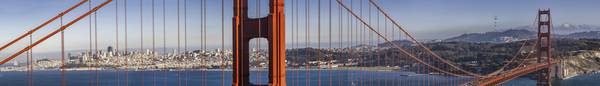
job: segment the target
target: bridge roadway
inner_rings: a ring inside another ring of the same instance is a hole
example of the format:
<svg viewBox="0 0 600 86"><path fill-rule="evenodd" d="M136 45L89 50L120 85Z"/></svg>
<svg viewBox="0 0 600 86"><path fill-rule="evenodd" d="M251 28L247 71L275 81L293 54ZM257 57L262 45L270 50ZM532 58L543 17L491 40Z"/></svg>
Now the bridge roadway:
<svg viewBox="0 0 600 86"><path fill-rule="evenodd" d="M546 63L538 63L529 65L525 67L519 67L519 68L508 71L501 73L498 75L493 76L479 79L463 84L463 86L494 86L500 84L518 77L521 76L538 71L539 70L550 67L559 62L556 60L552 60L552 61L550 64Z"/></svg>

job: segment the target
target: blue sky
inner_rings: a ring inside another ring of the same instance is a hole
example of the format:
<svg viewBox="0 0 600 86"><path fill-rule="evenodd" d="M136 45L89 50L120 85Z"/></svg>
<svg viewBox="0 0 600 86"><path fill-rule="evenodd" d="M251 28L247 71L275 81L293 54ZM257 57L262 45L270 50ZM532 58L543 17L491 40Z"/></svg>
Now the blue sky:
<svg viewBox="0 0 600 86"><path fill-rule="evenodd" d="M552 8L554 24L577 24L600 25L598 22L600 13L598 10L600 1L596 0L376 0L405 28L420 40L441 39L459 35L465 33L493 31L493 17L497 15L499 28L507 28L531 25L539 8ZM29 30L74 4L80 0L4 0L0 5L0 28L0 34L6 34L0 38L0 43L4 44ZM305 19L311 19L310 44L317 42L317 0L310 0L310 18L305 18L305 0L298 0L299 13L298 27L300 32L298 43L291 43L292 17L292 0L286 0L286 17L288 45L296 44L305 45ZM116 41L115 34L115 2L98 11L98 48L103 49L107 46L114 46ZM209 44L210 48L217 48L221 46L221 0L208 0L208 20ZM67 50L80 50L89 48L89 20L86 18L66 30ZM127 0L128 19L128 48L140 48L140 0ZM187 16L188 44L189 48L198 48L200 43L199 37L200 15L200 0L187 0ZM177 47L177 4L177 0L167 0L166 6L167 47ZM152 43L151 34L151 0L143 0L143 9L144 48L150 48ZM156 0L156 43L157 47L162 47L162 7L162 0ZM230 45L231 32L231 0L225 0L225 46ZM60 47L57 35L34 49L40 52L55 52ZM119 11L120 47L125 46L124 41L124 0L118 0L120 6ZM322 28L324 37L328 31L328 0L322 0ZM70 14L65 16L65 20L72 20L78 15L87 10L87 3ZM41 35L59 26L59 22L54 22L34 35L34 39L39 39ZM338 5L334 2L333 9L333 30L338 31ZM26 40L18 43L19 46L1 52L10 53L26 44ZM363 0L363 17L369 19L367 15L367 0ZM358 13L359 0L353 0L354 10ZM334 43L338 43L338 32L333 32ZM373 7L370 15L377 15ZM348 21L346 14L343 14L343 21ZM91 0L96 4L103 0ZM350 5L350 0L344 0L346 4ZM181 19L181 30L183 30L183 19ZM323 42L327 42L328 38L323 38ZM383 28L382 24L376 28ZM343 43L348 42L345 37ZM349 21L356 22L354 18ZM181 12L183 18L183 6ZM392 34L391 29L388 35ZM344 33L344 38L348 33Z"/></svg>

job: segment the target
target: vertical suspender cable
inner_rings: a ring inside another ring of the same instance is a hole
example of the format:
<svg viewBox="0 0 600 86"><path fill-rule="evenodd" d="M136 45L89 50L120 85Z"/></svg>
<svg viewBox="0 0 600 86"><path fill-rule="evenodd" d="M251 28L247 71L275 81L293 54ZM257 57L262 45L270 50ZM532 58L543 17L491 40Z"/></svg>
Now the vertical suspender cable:
<svg viewBox="0 0 600 86"><path fill-rule="evenodd" d="M28 59L28 63L27 61L28 65L28 75L29 79L28 77L29 83L28 81L29 85L30 86L34 86L33 79L33 70L34 72L33 67L34 63L33 62L33 49L30 49L29 52ZM32 45L33 40L32 39L32 34L29 35L30 42L29 40L29 45Z"/></svg>
<svg viewBox="0 0 600 86"><path fill-rule="evenodd" d="M181 8L180 4L180 0L177 0L177 14L176 12L177 16L177 48L176 52L177 50L176 54L177 53L176 55L179 57L181 56L180 53L181 47L180 43L181 45L180 41L181 43L180 35L180 31L181 33L180 28L180 18L181 20L180 15L180 10L181 10L180 6Z"/></svg>
<svg viewBox="0 0 600 86"><path fill-rule="evenodd" d="M368 19L370 25L371 24L373 23L372 19L373 20L371 9L371 5L369 3L368 10L368 15L369 21ZM368 39L369 37L368 44L370 45L374 45L373 41L373 37L372 35L374 34L370 33L369 32L369 36ZM377 53L375 53L375 54L367 56L367 58L374 58ZM379 48L379 46L375 46L375 48ZM367 76L370 78L371 78L371 76ZM374 52L376 51L371 51L373 52ZM372 50L368 50L370 51Z"/></svg>
<svg viewBox="0 0 600 86"><path fill-rule="evenodd" d="M224 37L225 31L224 32L225 28L224 21L225 20L224 13L224 1L226 0L221 0L221 52L220 50L221 56L221 86L225 86L225 77L224 79L225 75L225 55L224 50L225 52L224 43L224 39L225 41Z"/></svg>
<svg viewBox="0 0 600 86"><path fill-rule="evenodd" d="M183 0L183 26L184 32L183 30L184 34L184 53L187 53L188 49L188 47L187 40L188 42L187 35L187 0ZM186 58L187 56L187 54L183 54L185 55ZM186 81L187 83L187 80Z"/></svg>
<svg viewBox="0 0 600 86"><path fill-rule="evenodd" d="M207 30L206 32L207 20L206 22L207 18L206 14L207 10L206 12L207 4L207 0L202 0L202 5L200 6L202 6L201 10L202 16L202 25L201 29L203 33L200 35L204 35L200 37L202 37L202 42L204 43L201 43L203 47L202 47L203 49L201 50L206 51L207 49L207 45L206 47L207 39L206 41L207 37ZM206 70L205 72L202 72L202 86L206 86L207 84L206 85L207 78L206 80L207 75L206 72L207 74Z"/></svg>
<svg viewBox="0 0 600 86"><path fill-rule="evenodd" d="M186 60L188 57L188 45L187 41L188 43L187 32L187 0L183 0L183 26L184 32L183 30L184 34L184 50L183 55L185 56L183 56ZM185 66L183 72L184 70L184 85L187 86L188 86L189 77L188 73L189 74L187 70L188 70L187 66Z"/></svg>
<svg viewBox="0 0 600 86"><path fill-rule="evenodd" d="M291 30L292 28L291 33L291 40L292 42L291 51L293 51L295 47L294 48L295 42L295 30L294 32L295 28L295 14L296 16L295 7L295 1L298 1L296 0L290 2L292 3L291 5L292 9L291 7ZM293 76L291 77L296 77L296 74L293 72L288 72L288 73L292 73L291 75ZM292 82L292 86L296 86L295 82L292 81L291 84ZM295 56L295 54L297 53L290 53L290 54ZM297 57L293 57L295 58Z"/></svg>
<svg viewBox="0 0 600 86"><path fill-rule="evenodd" d="M167 37L166 39L166 0L163 0L162 3L162 20L163 20L162 24L163 28L162 27L163 31L163 58L169 58L167 57L168 53L166 46L167 42L166 44ZM168 74L168 70L165 69L164 72L164 76L165 76L163 80L163 86L167 86L168 76L167 78Z"/></svg>
<svg viewBox="0 0 600 86"><path fill-rule="evenodd" d="M359 53L363 52L361 51L357 51L359 54L357 55L361 62L359 63L359 68L360 67L362 68L358 70L362 70L363 73L360 78L362 78L362 80L367 80L369 78L365 75L367 75L370 73L366 70L370 70L366 67L368 67L368 65L362 65L360 63L361 63L365 64L367 62L364 60L368 59L363 57L365 56L361 56L363 55ZM358 41L357 43L359 47L357 48L360 49L361 49L361 45L362 47L364 43L363 34L364 31L360 30L363 28L362 25L358 24L355 25L357 25L356 28L357 31L356 32L358 33L357 40ZM363 2L362 0L358 0L358 4L359 4L358 8L361 16L362 14L363 16ZM365 85L369 83L364 83ZM354 22L356 23L359 21ZM366 78L367 78L367 79L363 79Z"/></svg>
<svg viewBox="0 0 600 86"><path fill-rule="evenodd" d="M352 33L349 32L351 27L350 28L350 24L349 15L346 13L342 14L345 15L346 18L343 18L346 20L344 20L340 23L344 23L344 28L340 28L343 29L340 31L345 31L343 30L348 29L344 32L339 32L341 33L345 33L339 36L344 36L347 38L342 40L345 41L343 42L343 46L341 47L347 55L348 56L343 56L349 59L351 59L351 55L350 48L346 47L348 46L350 42L349 43L350 36L347 35ZM344 65L346 66L345 71L346 69L346 73L348 76L346 78L347 82L351 82L347 84L350 85L354 85L354 83L351 79L352 75L349 67L351 67L348 65ZM348 62L350 62L350 60L345 60Z"/></svg>
<svg viewBox="0 0 600 86"><path fill-rule="evenodd" d="M378 26L377 30L378 32L382 30L379 29L381 29L381 25L380 21L381 22L379 13L375 14L377 15L377 28ZM378 63L379 61L382 56L383 55L378 55L377 54L376 59ZM377 40L377 42L375 44L383 43L381 41L381 37L378 37ZM379 48L375 50L377 51L375 52L385 54L385 51L381 52L378 51L381 51L381 48ZM385 37L385 32L384 34L381 35ZM372 77L374 78L375 77L374 73ZM377 62L376 64L378 64ZM385 24L385 21L384 22Z"/></svg>
<svg viewBox="0 0 600 86"><path fill-rule="evenodd" d="M257 0L257 5L258 3L257 8L258 6L257 11L257 16L260 17L261 15L261 0ZM259 51L261 51L261 40L258 40L257 38L257 46L259 53L258 51L258 56L262 56L261 57L265 54L260 54L263 53ZM262 73L261 68L259 68L258 73L258 80L257 78L258 82L256 83L261 83L262 80L260 79L261 73L261 71ZM260 37L262 33L262 29L258 29L259 33L259 37ZM258 27L258 28L262 28L262 26L261 22L259 22ZM259 18L259 21L263 19L261 18ZM268 60L267 62L269 62Z"/></svg>
<svg viewBox="0 0 600 86"><path fill-rule="evenodd" d="M298 40L299 31L298 25L299 23L298 20L299 22L298 15L299 17L298 8L299 3L298 5L299 0L294 0L292 5L293 5L292 11L294 12L292 16L293 21L292 40L293 38L292 42L292 44L293 42L292 49L295 49L297 50L295 51L299 50L295 48L297 48L299 38ZM295 86L299 86L300 80L296 80L294 83L293 81L294 85ZM300 73L299 71L295 72L295 77L299 77ZM297 58L299 53L294 53L294 57ZM298 65L297 67L299 68ZM298 62L299 64L299 61Z"/></svg>
<svg viewBox="0 0 600 86"><path fill-rule="evenodd" d="M100 78L99 73L100 67L99 65L101 61L99 60L101 60L100 55L98 48L98 30L97 15L97 11L94 11L94 47L96 55L94 56L97 58L96 63L95 72L96 70L95 74L96 72L96 84L94 85L99 86L99 80Z"/></svg>
<svg viewBox="0 0 600 86"><path fill-rule="evenodd" d="M391 30L392 34L392 38L393 40L397 40L399 43L401 40L396 39L396 35L394 30L395 30L393 26L392 28L392 32ZM393 53L395 52L391 52L392 57L389 58L393 60L395 58L393 57L399 56ZM396 83L398 82L393 81L389 84L396 85L398 85ZM394 63L396 62L390 62L390 65L396 66L397 64ZM390 51L393 51L394 49L395 48L390 48ZM394 43L393 41L392 43Z"/></svg>
<svg viewBox="0 0 600 86"><path fill-rule="evenodd" d="M368 79L369 78L365 76L369 74L371 74L366 70L369 70L368 67L365 63L367 62L364 60L368 59L363 57L365 56L361 56L363 55L359 53L363 52L361 51L357 51L359 54L357 55L361 62L360 61L359 66L359 68L360 66L363 73L361 77L363 81ZM357 29L358 36L357 37L357 42L358 40L357 45L359 46L358 49L361 50L361 45L362 47L364 43L365 45L364 41L363 33L364 31L360 30L364 27L363 26L359 24L355 24L357 25L356 29ZM359 3L358 10L359 8L359 13L362 17L363 13L363 2L362 0L358 0L358 5ZM365 83L363 84L367 84L369 83ZM356 23L358 22L357 20ZM366 65L361 65L363 64ZM363 63L361 64L360 63Z"/></svg>
<svg viewBox="0 0 600 86"><path fill-rule="evenodd" d="M65 54L64 39L64 31L61 31L61 37L60 35L61 43L61 64L60 68L61 76L61 86L66 86L65 76L65 72L64 68L65 66ZM63 25L63 17L60 17L60 27L64 26Z"/></svg>
<svg viewBox="0 0 600 86"><path fill-rule="evenodd" d="M342 8L338 5L339 10L338 12L339 16L338 14L338 21L339 19L338 23L339 27L338 25L338 34L339 36L338 35L339 48L338 48L340 53L342 53L344 48L343 47L343 34L342 36L343 30L343 19ZM340 85L344 84L342 82L343 79L340 79L339 81L338 79L338 84ZM340 59L345 56L343 56L343 55L338 57L340 57Z"/></svg>
<svg viewBox="0 0 600 86"><path fill-rule="evenodd" d="M89 51L86 53L88 53L87 56L88 59L94 59L92 58L91 58L93 50L91 49L93 49L92 46L92 33L93 35L92 30L93 32L92 23L92 16L89 16L89 20L88 24L89 28ZM93 79L94 81L93 77L90 77L89 86L93 86L94 82ZM91 10L92 6L92 0L90 0L88 3L88 10ZM88 65L89 67L88 68L90 72L94 71L92 70L92 66L89 66L90 65L86 63L86 65Z"/></svg>
<svg viewBox="0 0 600 86"><path fill-rule="evenodd" d="M347 47L349 54L349 58L354 59L354 52L352 47L353 41L352 43L353 39L353 28L354 28L352 23L353 21L349 15L348 16L348 23L347 21L348 25L347 24L348 28L348 35L347 33L348 38L348 42L349 42L347 46ZM350 78L351 81L352 82L356 81L354 75L355 74L350 74L350 73L353 73L350 71L354 69L348 69L348 73L349 72L350 76L349 80ZM348 1L350 2L350 9L353 9L353 5L354 1L352 0ZM360 84L359 82L358 84Z"/></svg>
<svg viewBox="0 0 600 86"><path fill-rule="evenodd" d="M151 20L152 24L151 23L152 27L151 25L152 31L152 53L151 51L152 56L151 54L152 59L157 59L156 56L156 40L155 36L156 38L155 33L156 35L155 30L155 0L152 0L151 5L152 3L151 8L151 13L152 11L151 16L152 16ZM157 79L156 75L156 71L152 71L153 75L153 86L156 86L156 79L157 81L156 77Z"/></svg>
<svg viewBox="0 0 600 86"><path fill-rule="evenodd" d="M310 66L310 58L311 56L309 55L310 49L309 50L310 46L310 37L309 39L310 31L310 9L309 11L310 7L310 0L306 0L305 5L305 15L306 19L305 24L306 22L305 27L306 28L305 35L305 39L306 39L305 43L306 43L305 45L307 52L305 55L307 56L306 59L306 66L305 64L306 68L305 68L306 70L306 85L309 86L310 86L310 70L309 72Z"/></svg>
<svg viewBox="0 0 600 86"><path fill-rule="evenodd" d="M203 38L204 34L203 36L204 32L204 20L203 22L204 18L204 12L203 14L204 10L203 12L204 8L203 10L204 6L203 7L204 3L204 0L200 0L200 41L201 39L200 44L200 49L198 50L204 51L204 36ZM205 77L204 72L200 71L200 86L203 86L205 82L204 77Z"/></svg>
<svg viewBox="0 0 600 86"><path fill-rule="evenodd" d="M140 5L139 6L140 14L139 12L140 20L140 49L139 53L140 53L142 57L139 58L143 58L147 59L145 54L144 45L144 39L143 41L144 36L143 23L144 23L143 20L143 0L139 0ZM141 75L142 75L141 78L141 85L144 86L145 82L145 71L140 71Z"/></svg>
<svg viewBox="0 0 600 86"><path fill-rule="evenodd" d="M329 69L333 69L333 64L332 66L334 58L333 57L333 52L336 52L331 50L333 50L332 43L332 16L333 18L332 13L332 0L329 0L328 15L328 20L329 24L328 25L329 29L328 34L329 32L328 46L329 48L327 50L327 56L329 56L329 60L327 61ZM329 86L333 86L333 71L331 70L329 70Z"/></svg>
<svg viewBox="0 0 600 86"><path fill-rule="evenodd" d="M120 47L119 49L119 21L118 23L119 19L119 9L118 11L119 7L119 3L118 5L119 1L117 0L115 2L115 33L116 31L115 38L116 42L115 44L116 48L114 53L115 55L115 59L117 59L116 62L118 64L120 64L119 51ZM121 69L117 68L120 66L117 65L116 69L115 67L116 83L117 81L116 85L119 86L120 86L120 80L119 76L120 78L119 71Z"/></svg>
<svg viewBox="0 0 600 86"><path fill-rule="evenodd" d="M203 0L203 12L202 12L204 16L203 19L204 26L203 24L204 32L203 30L204 34L203 32L204 38L203 38L204 40L204 49L202 50L206 51L207 49L207 45L206 47L207 43L207 0ZM203 72L203 82L205 82L201 84L204 86L208 85L207 84L207 77L206 79L207 75L206 73L208 72Z"/></svg>
<svg viewBox="0 0 600 86"><path fill-rule="evenodd" d="M203 9L202 7L203 11L203 18L204 26L203 24L204 32L203 30L204 34L203 32L204 37L203 35L204 39L203 37L204 41L204 49L202 49L206 51L207 49L207 0L203 0ZM205 77L204 77L205 79L207 78ZM204 85L206 85L205 83Z"/></svg>
<svg viewBox="0 0 600 86"><path fill-rule="evenodd" d="M298 52L300 49L300 18L299 20L300 16L300 3L299 1L301 0L295 0L296 2L296 9L295 7L296 14L295 18L296 22L296 40L295 49L296 47ZM300 80L297 80L296 84L298 84L295 86L300 86L301 82ZM300 77L301 71L298 71L296 74L297 77ZM296 53L296 57L300 58L300 53ZM298 65L299 69L300 67L300 65ZM300 64L300 62L298 63Z"/></svg>
<svg viewBox="0 0 600 86"><path fill-rule="evenodd" d="M319 51L317 53L317 57L316 61L317 66L316 66L318 71L317 72L317 85L320 86L321 86L321 76L320 72L321 74L320 66L321 68L320 64L321 60L320 61L321 57L321 28L321 0L318 0L318 4L317 9L318 10L317 15L318 16L317 19L317 27L318 31L317 36L317 49L315 50Z"/></svg>
<svg viewBox="0 0 600 86"><path fill-rule="evenodd" d="M378 62L378 66L383 67L385 65L385 62L387 60L385 60L388 56L387 51L383 51L383 58L380 58L381 60L379 60L380 62ZM388 25L387 20L384 20L384 36L387 37L389 36L388 31ZM380 81L382 83L386 83L384 81ZM393 43L393 42L389 42L392 43ZM391 40L393 41L393 39ZM381 62L382 60L383 62ZM383 63L384 63L383 65L382 63Z"/></svg>
<svg viewBox="0 0 600 86"><path fill-rule="evenodd" d="M299 51L300 46L299 48L300 43L299 44L300 38L299 40L300 36L300 30L299 26L300 28L300 24L299 20L300 21L299 17L301 16L299 14L300 10L299 11L300 7L299 4L300 6L299 0L295 0L296 2L296 6L295 10L296 16L295 15L296 25L295 23L296 27L295 26L296 30L295 28L296 32L296 35L295 48L298 48L297 51ZM300 80L297 80L296 84L298 84L295 86L300 86L300 82L301 84ZM300 72L299 70L296 74L297 77L300 77ZM296 57L297 57L301 56L299 54L301 53L296 53Z"/></svg>
<svg viewBox="0 0 600 86"><path fill-rule="evenodd" d="M124 3L124 34L125 48L124 53L125 51L124 55L125 57L124 61L125 59L125 69L124 67L125 75L125 86L129 86L129 78L128 73L129 69L128 64L129 66L129 57L132 55L129 55L128 46L128 26L127 15L128 17L127 12L127 1L129 0L125 0Z"/></svg>
<svg viewBox="0 0 600 86"><path fill-rule="evenodd" d="M176 56L176 58L181 58L181 54L180 52L181 48L180 41L181 43L180 36L180 31L181 33L180 28L180 6L181 8L180 4L180 0L177 0L177 14L176 12L177 16L177 20L176 18L177 22L177 49L175 54ZM178 86L181 86L182 82L181 84L181 71L179 71L181 70L177 71L177 76Z"/></svg>

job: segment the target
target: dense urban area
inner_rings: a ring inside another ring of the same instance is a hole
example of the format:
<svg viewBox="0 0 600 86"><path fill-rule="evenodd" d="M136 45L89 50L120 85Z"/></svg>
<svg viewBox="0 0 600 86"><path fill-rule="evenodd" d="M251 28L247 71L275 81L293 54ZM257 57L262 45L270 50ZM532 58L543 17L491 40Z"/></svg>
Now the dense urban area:
<svg viewBox="0 0 600 86"><path fill-rule="evenodd" d="M134 70L138 71L155 70L200 70L223 69L230 70L232 61L232 50L223 50L219 49L211 50L198 50L183 52L178 52L174 50L168 53L160 52L152 52L151 50L139 51L123 51L115 52L114 48L109 46L104 50L96 52L72 52L68 53L64 69L73 71L82 70ZM288 49L286 64L289 69L350 69L356 67L365 67L376 68L377 70L400 71L413 71L415 72L435 74L437 71L418 71L415 69L424 68L428 68L418 64L390 44L394 43L411 52L416 54L419 58L428 59L433 59L431 55L423 54L425 51L414 46L414 42L402 40L376 44L359 44L342 48L325 48L321 49L311 48L306 48ZM473 34L467 34L446 40L435 40L423 42L423 43L444 58L451 60L469 71L473 71L481 73L492 73L506 63L514 55L525 57L531 53L534 40L534 36L502 37L496 37L496 40L489 40L485 42L473 42L472 39L464 36ZM554 43L555 56L564 60L562 65L566 72L566 77L593 72L600 70L600 39L580 38L575 38L557 35L558 39ZM263 69L268 67L267 51L262 49L252 49L251 52L250 64L253 69ZM34 70L58 70L61 64L60 59L35 59L34 64ZM26 71L26 63L15 61L13 65L6 65L0 69L0 71ZM526 30L508 30L500 33L502 34L513 33L533 33ZM520 52L516 52L522 44L528 45ZM469 41L465 41L461 39L469 39Z"/></svg>

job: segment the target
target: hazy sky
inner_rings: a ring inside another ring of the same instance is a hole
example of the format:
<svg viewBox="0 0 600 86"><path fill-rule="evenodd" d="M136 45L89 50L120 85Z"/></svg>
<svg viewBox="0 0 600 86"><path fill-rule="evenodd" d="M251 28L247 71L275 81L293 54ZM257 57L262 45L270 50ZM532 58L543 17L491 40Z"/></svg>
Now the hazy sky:
<svg viewBox="0 0 600 86"><path fill-rule="evenodd" d="M463 33L493 31L494 16L499 17L498 24L499 28L508 28L520 26L531 25L539 8L551 8L555 24L580 24L599 25L600 14L598 10L600 1L596 0L376 0L405 28L420 40L433 39L441 39L459 35ZM40 24L44 21L73 5L80 0L4 0L0 5L0 23L1 29L0 34L4 34L0 39L0 43L4 44ZM292 43L292 3L296 0L286 0L286 20L288 44L299 44L304 47L305 39L305 19L311 19L310 43L317 42L317 0L310 0L310 18L305 17L305 0L298 0L298 13L298 27L300 32L298 43ZM116 42L115 9L115 1L100 10L97 15L98 33L98 49L104 49L108 46L115 46ZM140 48L140 0L127 0L127 14L128 48ZM89 27L90 20L86 18L72 26L66 32L66 50L72 50L89 49ZM208 20L209 44L210 48L216 48L221 46L221 0L208 0ZM198 48L200 43L200 7L200 0L187 0L187 15L188 47L193 48ZM166 0L166 7L167 47L173 48L177 47L177 0ZM152 44L152 9L152 0L143 0L143 13L144 47L151 48ZM163 37L162 0L155 0L155 11L156 47L163 47ZM231 40L231 18L232 4L231 0L225 0L225 46L229 47ZM122 50L125 46L124 41L125 15L124 0L117 0L119 4L119 45ZM323 38L323 42L328 42L328 29L329 0L321 0ZM39 52L51 52L60 50L57 35L34 49ZM333 43L339 43L338 39L339 9L334 0L332 13L333 25ZM65 21L71 20L88 9L87 3L64 17ZM42 34L48 33L52 29L58 28L60 22L56 21L34 35L34 39L39 39ZM368 13L372 14L374 22L377 13L373 7L372 12L368 12L368 4L366 0L361 0L363 4L363 17L368 20ZM24 40L15 45L2 53L11 53L25 45L28 40ZM184 31L183 7L181 7L180 30ZM354 18L348 19L345 9L342 16L345 25L347 21L356 22ZM359 0L352 0L354 10L359 13ZM343 42L347 42L347 33L344 33ZM350 5L350 0L344 0L346 5ZM103 0L91 0L96 4ZM390 31L386 34L391 35L391 24L389 22ZM380 27L383 28L383 15L381 21ZM183 48L183 35L181 44ZM256 16L254 12L250 16ZM179 0L182 4L184 0ZM345 27L344 32L348 30Z"/></svg>

